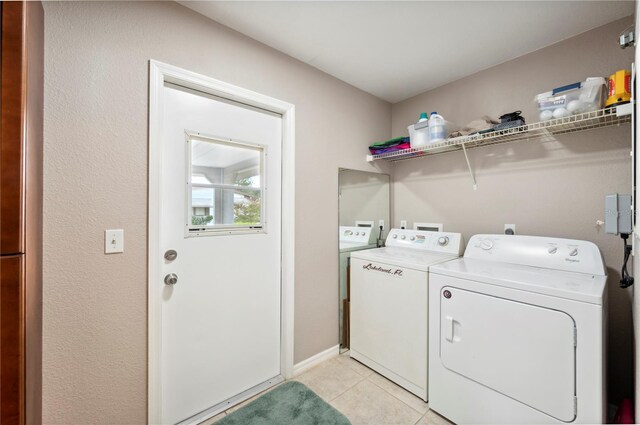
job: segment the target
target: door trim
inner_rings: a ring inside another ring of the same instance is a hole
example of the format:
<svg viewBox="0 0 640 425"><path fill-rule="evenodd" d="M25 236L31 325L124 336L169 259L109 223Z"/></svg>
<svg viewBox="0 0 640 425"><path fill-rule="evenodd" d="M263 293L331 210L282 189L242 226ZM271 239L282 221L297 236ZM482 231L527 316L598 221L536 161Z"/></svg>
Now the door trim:
<svg viewBox="0 0 640 425"><path fill-rule="evenodd" d="M151 231L160 227L161 198L160 191L162 186L161 171L161 130L163 105L162 92L165 83L172 83L276 113L282 116L282 210L281 311L281 373L285 379L293 376L294 334L294 251L295 235L295 105L205 76L153 60L149 60L149 85L148 204L148 380L148 423L161 423L161 387L161 301L160 292L163 288L160 269L162 256L157 232Z"/></svg>

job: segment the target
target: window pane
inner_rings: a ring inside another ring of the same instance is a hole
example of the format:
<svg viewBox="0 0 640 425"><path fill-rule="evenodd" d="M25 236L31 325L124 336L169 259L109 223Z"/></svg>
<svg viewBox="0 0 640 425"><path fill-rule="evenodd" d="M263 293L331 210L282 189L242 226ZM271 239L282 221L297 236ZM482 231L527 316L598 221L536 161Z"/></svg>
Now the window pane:
<svg viewBox="0 0 640 425"><path fill-rule="evenodd" d="M205 181L215 184L238 185L243 186L260 187L260 172L261 150L247 146L218 143L211 141L192 140L191 144L192 152L191 158L192 162L192 183L199 183Z"/></svg>
<svg viewBox="0 0 640 425"><path fill-rule="evenodd" d="M261 176L257 175L256 176L246 177L238 176L236 177L236 181L234 183L235 185L251 187L258 188L260 187L260 177Z"/></svg>
<svg viewBox="0 0 640 425"><path fill-rule="evenodd" d="M190 177L191 191L191 204L188 214L188 228L194 232L224 230L243 230L244 228L263 229L264 219L262 215L263 205L262 195L263 191L263 148L258 146L249 146L242 144L205 138L201 136L194 136L190 140L191 156L191 173Z"/></svg>
<svg viewBox="0 0 640 425"><path fill-rule="evenodd" d="M191 224L193 226L238 225L239 226L256 226L261 224L261 190L257 189L240 187L236 189L206 188L200 188L194 187L192 190L192 201Z"/></svg>
<svg viewBox="0 0 640 425"><path fill-rule="evenodd" d="M198 174L194 173L193 175L192 173L192 183L199 184L210 184L212 183L207 177L202 174Z"/></svg>
<svg viewBox="0 0 640 425"><path fill-rule="evenodd" d="M239 225L259 225L261 221L261 190L244 189L240 189L235 191L233 195L234 209L234 224Z"/></svg>
<svg viewBox="0 0 640 425"><path fill-rule="evenodd" d="M211 213L214 208L215 189L209 188L204 188L194 187L192 190L192 198L191 203L192 207L191 220L190 224L196 226L209 225L214 223L214 217Z"/></svg>

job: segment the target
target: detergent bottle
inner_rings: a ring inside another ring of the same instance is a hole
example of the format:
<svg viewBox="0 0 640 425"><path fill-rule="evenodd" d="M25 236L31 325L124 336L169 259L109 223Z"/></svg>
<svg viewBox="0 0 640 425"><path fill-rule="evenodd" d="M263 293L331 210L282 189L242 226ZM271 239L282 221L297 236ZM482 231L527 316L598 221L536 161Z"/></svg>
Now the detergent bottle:
<svg viewBox="0 0 640 425"><path fill-rule="evenodd" d="M430 143L435 143L443 141L446 137L445 126L445 121L443 117L437 114L437 112L432 112L430 117L428 121L429 129L429 135Z"/></svg>

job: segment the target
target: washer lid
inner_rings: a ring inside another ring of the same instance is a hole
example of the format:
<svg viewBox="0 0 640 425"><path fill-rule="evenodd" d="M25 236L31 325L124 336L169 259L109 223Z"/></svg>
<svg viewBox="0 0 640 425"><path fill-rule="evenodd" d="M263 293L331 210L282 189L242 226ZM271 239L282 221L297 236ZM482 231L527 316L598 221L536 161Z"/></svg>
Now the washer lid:
<svg viewBox="0 0 640 425"><path fill-rule="evenodd" d="M439 263L457 258L457 256L449 254L444 254L418 250L409 248L387 247L354 252L350 257L374 262L381 263L423 271L428 271L430 266Z"/></svg>
<svg viewBox="0 0 640 425"><path fill-rule="evenodd" d="M547 269L537 267L481 260L472 258L460 258L441 264L435 265L429 269L431 273L464 279L562 298L602 305L607 276Z"/></svg>

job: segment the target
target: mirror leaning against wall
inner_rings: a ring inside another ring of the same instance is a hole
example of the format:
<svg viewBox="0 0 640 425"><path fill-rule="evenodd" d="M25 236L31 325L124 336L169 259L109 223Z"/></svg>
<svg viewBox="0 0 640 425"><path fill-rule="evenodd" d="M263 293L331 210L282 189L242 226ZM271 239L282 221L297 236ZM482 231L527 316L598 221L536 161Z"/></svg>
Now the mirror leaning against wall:
<svg viewBox="0 0 640 425"><path fill-rule="evenodd" d="M390 175L347 169L339 169L339 306L339 330L340 352L342 353L349 349L349 321L350 299L350 285L349 276L351 252L358 250L375 248L383 243L390 224ZM384 225L381 233L379 225L382 219Z"/></svg>

